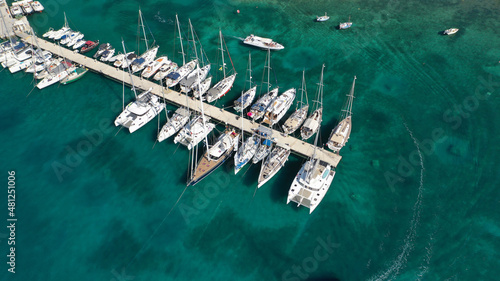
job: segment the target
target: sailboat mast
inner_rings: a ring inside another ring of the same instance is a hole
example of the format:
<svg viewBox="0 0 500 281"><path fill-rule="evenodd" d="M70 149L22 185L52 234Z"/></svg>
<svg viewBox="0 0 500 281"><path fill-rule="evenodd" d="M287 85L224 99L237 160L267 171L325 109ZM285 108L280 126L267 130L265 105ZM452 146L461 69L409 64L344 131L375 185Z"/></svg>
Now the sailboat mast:
<svg viewBox="0 0 500 281"><path fill-rule="evenodd" d="M322 108L323 92L323 75L325 66L323 63L322 68L320 80L320 83L319 88L320 86L319 93L319 102L318 100L320 108Z"/></svg>
<svg viewBox="0 0 500 281"><path fill-rule="evenodd" d="M189 26L191 30L191 33L193 44L195 54L195 58L197 59L198 62L198 57L196 45L196 41L194 35L194 33L191 21L189 20L191 19L188 19L189 23ZM198 64L199 66L199 61Z"/></svg>
<svg viewBox="0 0 500 281"><path fill-rule="evenodd" d="M145 32L145 29L143 21L142 14L141 10L139 8L139 13L140 21L142 28L144 36L144 39L146 47L146 51L149 50L147 36Z"/></svg>
<svg viewBox="0 0 500 281"><path fill-rule="evenodd" d="M356 76L354 76L352 87L349 95L349 99L348 103L347 112L348 116L351 116L352 114L352 106L354 95L353 97L355 84L356 78Z"/></svg>
<svg viewBox="0 0 500 281"><path fill-rule="evenodd" d="M271 63L270 56L270 50L268 47L268 52L267 57L268 55L268 61L267 65L268 71L267 88L267 92L269 93L270 89L270 61Z"/></svg>
<svg viewBox="0 0 500 281"><path fill-rule="evenodd" d="M183 59L183 66L185 63L185 54L183 48L182 37L181 33L180 26L178 18L178 16L176 13L176 23L178 28L180 44L181 46L181 52Z"/></svg>
<svg viewBox="0 0 500 281"><path fill-rule="evenodd" d="M252 88L252 76L251 61L251 53L249 50L249 89Z"/></svg>
<svg viewBox="0 0 500 281"><path fill-rule="evenodd" d="M223 47L222 36L221 29L219 30L220 36L220 44L222 59L223 76L225 79L226 77L225 67L224 56L224 52L223 54L224 50Z"/></svg>
<svg viewBox="0 0 500 281"><path fill-rule="evenodd" d="M298 109L299 105L299 103L303 106L304 103L303 102L304 89L305 81L305 69L303 69L302 88L301 86L301 97L300 102L297 102L297 105L296 110Z"/></svg>
<svg viewBox="0 0 500 281"><path fill-rule="evenodd" d="M127 67L130 79L132 85L132 89L137 100L137 96L134 83L133 84L133 80L130 69L130 64L128 64ZM124 52L125 55L127 53L125 47L124 42L122 37L122 45Z"/></svg>

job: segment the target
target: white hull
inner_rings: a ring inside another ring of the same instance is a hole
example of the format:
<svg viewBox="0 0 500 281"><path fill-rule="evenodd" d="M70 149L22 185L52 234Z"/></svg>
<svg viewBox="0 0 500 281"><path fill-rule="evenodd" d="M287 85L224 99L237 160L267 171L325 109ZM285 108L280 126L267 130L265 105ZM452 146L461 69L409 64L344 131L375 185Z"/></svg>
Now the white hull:
<svg viewBox="0 0 500 281"><path fill-rule="evenodd" d="M290 152L290 148L288 147L276 146L272 151L270 156L266 158L264 162L262 163L260 172L258 180L258 188L259 188L272 178L284 165L288 159Z"/></svg>
<svg viewBox="0 0 500 281"><path fill-rule="evenodd" d="M52 85L60 81L69 75L67 71L63 71L53 76L47 77L43 79L37 84L37 88L42 89Z"/></svg>
<svg viewBox="0 0 500 281"><path fill-rule="evenodd" d="M129 129L129 132L132 133L142 127L150 121L155 117L165 108L165 104L161 103L158 97L152 94L151 94L151 89L147 91L142 93L138 97L136 101L129 103L125 109L116 119L114 123L116 127L120 125Z"/></svg>
<svg viewBox="0 0 500 281"><path fill-rule="evenodd" d="M263 122L272 125L276 124L286 113L292 104L295 98L296 94L296 90L293 88L286 91L280 96L274 100L267 110Z"/></svg>
<svg viewBox="0 0 500 281"><path fill-rule="evenodd" d="M280 44L275 42L268 38L263 38L258 36L250 35L244 39L243 43L260 48L274 50L279 50L284 49L284 46Z"/></svg>
<svg viewBox="0 0 500 281"><path fill-rule="evenodd" d="M253 101L255 97L256 93L256 85L245 92L242 96L235 101L235 104L234 109L238 112L240 112L249 106Z"/></svg>
<svg viewBox="0 0 500 281"><path fill-rule="evenodd" d="M250 111L247 115L253 119L253 120L257 120L261 118L265 113L268 107L271 103L276 97L278 93L278 88L276 88L267 93L263 96L251 107Z"/></svg>
<svg viewBox="0 0 500 281"><path fill-rule="evenodd" d="M186 125L189 120L190 115L189 111L185 108L179 108L169 120L162 128L159 133L157 137L158 141L161 142L166 139L178 132L178 131Z"/></svg>
<svg viewBox="0 0 500 281"><path fill-rule="evenodd" d="M159 58L152 62L147 66L145 68L141 74L142 77L146 78L146 79L151 77L153 75L164 65L170 62L166 56L163 56Z"/></svg>
<svg viewBox="0 0 500 281"><path fill-rule="evenodd" d="M181 67L179 68L174 72L172 72L167 75L166 82L167 87L173 87L177 85L181 80L194 70L197 64L197 60L196 59L187 63Z"/></svg>
<svg viewBox="0 0 500 281"><path fill-rule="evenodd" d="M205 117L205 123L201 118L201 116L197 116L189 123L183 128L181 130L174 139L174 143L180 143L185 146L190 150L194 147L210 133L214 129L215 125L208 122L209 118Z"/></svg>
<svg viewBox="0 0 500 281"><path fill-rule="evenodd" d="M200 94L201 96L201 100L204 101L206 100L205 93L209 90L212 78L213 77L208 77L208 78L202 81L199 86L200 86L199 90L197 86L195 86L193 92L193 96L196 98L200 98Z"/></svg>
<svg viewBox="0 0 500 281"><path fill-rule="evenodd" d="M260 138L256 135L252 135L251 137L246 140L244 144L240 147L234 157L234 165L235 163L234 173L237 174L246 164L250 162L254 156L258 149L260 142Z"/></svg>
<svg viewBox="0 0 500 281"><path fill-rule="evenodd" d="M232 75L227 77L220 81L216 84L208 91L207 96L207 100L209 103L214 101L220 98L226 94L232 87L234 83L236 75L236 73Z"/></svg>

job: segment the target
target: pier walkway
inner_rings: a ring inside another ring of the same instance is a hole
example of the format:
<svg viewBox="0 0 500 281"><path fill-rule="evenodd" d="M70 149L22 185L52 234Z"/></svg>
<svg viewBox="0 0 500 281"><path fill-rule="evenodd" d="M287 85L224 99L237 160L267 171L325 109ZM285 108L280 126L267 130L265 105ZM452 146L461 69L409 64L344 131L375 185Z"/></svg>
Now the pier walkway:
<svg viewBox="0 0 500 281"><path fill-rule="evenodd" d="M23 32L16 32L16 35L29 44L34 44L34 39L39 47L61 57L65 57L67 59L84 66L93 72L98 73L117 81L132 85L130 76L127 72L76 52L59 46L51 42L38 38L34 38L30 35ZM180 106L184 106L196 111L201 112L201 104L199 100L195 100L191 97L186 99L186 95L169 89L151 81L132 75L133 83L136 88L146 90L152 87L152 93L162 98L167 102ZM293 137L284 135L277 131L272 129L272 137L274 142L278 144L287 144L293 153L303 157L309 157L313 155L315 146ZM203 102L203 108L204 114L220 122L236 128L242 128L242 123L241 116L230 112L209 104ZM316 150L316 157L336 167L341 159L339 155L319 147ZM243 128L245 132L250 134L259 127L259 123L243 118Z"/></svg>

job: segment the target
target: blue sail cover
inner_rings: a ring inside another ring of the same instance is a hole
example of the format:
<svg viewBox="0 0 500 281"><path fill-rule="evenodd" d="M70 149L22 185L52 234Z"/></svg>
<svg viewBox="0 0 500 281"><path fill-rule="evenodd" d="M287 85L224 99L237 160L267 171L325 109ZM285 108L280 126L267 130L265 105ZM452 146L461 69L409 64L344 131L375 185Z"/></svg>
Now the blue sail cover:
<svg viewBox="0 0 500 281"><path fill-rule="evenodd" d="M267 139L266 138L263 142L263 144L267 146L271 146L272 143L271 140Z"/></svg>
<svg viewBox="0 0 500 281"><path fill-rule="evenodd" d="M180 74L176 72L172 72L168 74L167 77L168 78L172 80L175 80L180 77Z"/></svg>
<svg viewBox="0 0 500 281"><path fill-rule="evenodd" d="M143 63L144 61L145 63L145 59L143 58L139 58L135 60L132 62L132 65L139 65Z"/></svg>

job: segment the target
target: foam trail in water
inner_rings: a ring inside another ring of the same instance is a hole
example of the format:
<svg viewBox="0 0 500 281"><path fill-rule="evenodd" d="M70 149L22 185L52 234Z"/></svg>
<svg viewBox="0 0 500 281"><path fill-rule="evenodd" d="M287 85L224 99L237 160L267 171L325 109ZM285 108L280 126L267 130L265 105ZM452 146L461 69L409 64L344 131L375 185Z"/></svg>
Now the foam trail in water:
<svg viewBox="0 0 500 281"><path fill-rule="evenodd" d="M413 210L413 215L407 235L404 240L404 244L402 248L402 251L392 263L390 267L382 273L376 276L369 279L370 281L374 281L391 280L395 278L406 263L409 255L414 248L413 242L416 236L417 227L419 223L422 203L423 191L423 182L424 168L423 159L418 142L413 135L412 131L408 128L407 124L403 122L405 127L413 141L417 150L420 160L421 171L420 172L420 186L419 184L417 199L414 205Z"/></svg>

